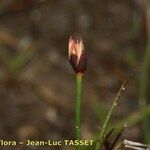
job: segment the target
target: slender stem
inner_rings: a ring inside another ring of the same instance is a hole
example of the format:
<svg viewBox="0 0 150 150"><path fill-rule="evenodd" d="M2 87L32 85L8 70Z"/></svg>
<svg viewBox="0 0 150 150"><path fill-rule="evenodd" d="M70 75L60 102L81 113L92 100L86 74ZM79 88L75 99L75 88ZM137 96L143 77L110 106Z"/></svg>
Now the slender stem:
<svg viewBox="0 0 150 150"><path fill-rule="evenodd" d="M77 88L76 91L76 121L75 125L76 133L76 140L80 140L81 138L81 122L80 124L81 120L80 122L81 118L80 120L81 114L81 104L82 90L82 75L81 74L77 74L76 77L76 85L77 83L76 88ZM80 146L76 146L76 150L80 150Z"/></svg>
<svg viewBox="0 0 150 150"><path fill-rule="evenodd" d="M141 111L146 108L146 107L149 103L148 98L147 100L148 86L149 71L150 65L150 42L149 42L147 47L143 62L141 70L140 84L139 99L139 103L141 110ZM149 126L149 119L146 117L145 117L142 124L144 136L146 142L148 143L150 142L150 138L149 131L150 133Z"/></svg>
<svg viewBox="0 0 150 150"><path fill-rule="evenodd" d="M150 102L148 99L148 81L149 77L150 61L150 8L149 10L150 6L150 1L148 0L146 0L145 3L145 11L146 9L145 14L146 21L147 37L147 41L146 50L143 62L141 69L140 82L139 101L139 105L142 112ZM144 138L147 143L149 143L150 141L150 133L149 135L150 131L149 126L150 122L148 117L145 117L142 124Z"/></svg>

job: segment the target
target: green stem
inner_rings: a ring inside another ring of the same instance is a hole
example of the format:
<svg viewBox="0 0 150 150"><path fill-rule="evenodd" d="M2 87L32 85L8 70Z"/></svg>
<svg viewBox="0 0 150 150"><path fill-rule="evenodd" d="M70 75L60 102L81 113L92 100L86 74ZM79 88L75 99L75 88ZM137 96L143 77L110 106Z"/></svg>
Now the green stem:
<svg viewBox="0 0 150 150"><path fill-rule="evenodd" d="M146 23L147 37L147 41L146 50L142 66L141 71L140 84L139 103L141 110L141 111L146 108L146 107L150 102L148 98L148 85L149 77L150 61L150 10L149 12L150 5L150 1L148 0L146 0L145 3L145 15ZM150 122L148 117L145 117L142 124L144 138L147 143L149 143L150 141L150 131L149 126Z"/></svg>
<svg viewBox="0 0 150 150"><path fill-rule="evenodd" d="M76 83L77 81L76 85L77 83L76 88L77 88L76 91L77 92L76 95L76 121L75 125L76 133L76 140L80 140L81 138L81 118L80 120L81 114L81 104L82 90L82 74L77 74L76 77ZM80 150L80 146L76 146L76 150Z"/></svg>
<svg viewBox="0 0 150 150"><path fill-rule="evenodd" d="M144 58L141 70L140 85L139 100L139 104L141 108L141 112L144 108L145 110L145 108L149 103L147 99L148 81L149 74L150 62L150 43L149 41L146 49L146 52ZM147 120L149 120L146 116L143 121L143 130L145 141L149 143L150 141L150 136L149 131L150 133L149 126L149 121Z"/></svg>

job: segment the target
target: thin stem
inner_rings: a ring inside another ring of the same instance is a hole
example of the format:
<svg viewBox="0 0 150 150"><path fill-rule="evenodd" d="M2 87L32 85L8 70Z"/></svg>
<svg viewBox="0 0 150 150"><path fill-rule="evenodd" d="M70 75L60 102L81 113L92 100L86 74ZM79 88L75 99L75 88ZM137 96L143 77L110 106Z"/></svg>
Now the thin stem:
<svg viewBox="0 0 150 150"><path fill-rule="evenodd" d="M146 51L143 62L141 70L140 85L139 100L139 104L141 108L142 109L140 110L145 109L146 105L149 103L147 99L148 81L149 72L150 64L150 41L149 41ZM143 121L143 125L144 137L147 143L148 142L149 142L150 137L149 132L149 125L148 125L149 123L148 118L144 117L146 118Z"/></svg>
<svg viewBox="0 0 150 150"><path fill-rule="evenodd" d="M142 112L150 102L149 103L148 96L148 81L149 77L150 61L150 9L149 11L150 5L150 1L148 0L147 0L145 4L146 14L145 12L146 16L146 26L148 39L147 41L146 50L143 62L141 69L140 82L139 101L139 105ZM149 132L150 134L149 124L150 122L148 117L145 117L142 123L143 133L145 141L148 143L150 142L150 136Z"/></svg>
<svg viewBox="0 0 150 150"><path fill-rule="evenodd" d="M148 46L145 54L143 63L141 71L140 87L139 103L141 108L141 110L145 109L145 108L148 103L147 97L148 81L148 76L149 72L148 74L150 63L150 43L148 43ZM149 122L147 117L145 117L142 124L143 128L144 137L146 142L148 143L150 138L149 131Z"/></svg>
<svg viewBox="0 0 150 150"><path fill-rule="evenodd" d="M76 121L75 125L76 133L76 140L80 140L81 138L81 120L80 122L81 118L80 120L81 116L81 104L82 90L82 75L81 74L77 74L76 77L76 85L77 83L76 88L77 88L76 91L77 92L76 95ZM76 150L80 150L80 146L76 146Z"/></svg>

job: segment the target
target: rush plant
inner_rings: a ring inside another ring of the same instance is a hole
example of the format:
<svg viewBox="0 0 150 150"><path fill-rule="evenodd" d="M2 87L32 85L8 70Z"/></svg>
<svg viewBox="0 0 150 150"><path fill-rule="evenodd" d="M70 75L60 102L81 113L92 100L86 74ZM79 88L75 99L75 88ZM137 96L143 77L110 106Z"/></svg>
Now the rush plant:
<svg viewBox="0 0 150 150"><path fill-rule="evenodd" d="M93 140L93 141L92 145L87 147L85 146L76 145L76 150L102 150L103 148L106 150L119 150L120 148L120 144L118 144L118 141L122 133L126 123L130 126L138 122L143 118L144 120L144 117L149 115L150 111L149 106L148 106L144 109L142 109L142 112L140 111L131 115L127 118L117 123L111 131L109 125L113 114L118 104L118 102L122 93L125 89L126 80L125 80L122 85L111 105L109 110L102 125L101 124L101 128L97 133L97 134ZM76 111L75 122L75 139L77 140L81 140L81 111L82 91L82 84L84 75L86 71L87 65L87 57L85 49L82 38L72 37L71 36L69 40L68 49L69 61L72 66L73 70L75 71L76 79L76 106L75 113ZM126 142L124 145L133 149L139 149L142 147L139 148L140 144L133 142L128 142L124 141ZM112 133L114 129L117 130L122 126L122 130L120 130L113 142L108 139ZM147 148L149 146L145 145L147 146L143 145ZM107 131L110 130L110 132ZM112 129L112 124L111 127ZM122 142L121 145L122 147Z"/></svg>
<svg viewBox="0 0 150 150"><path fill-rule="evenodd" d="M76 77L76 115L75 126L76 140L80 140L81 138L81 108L82 90L82 83L83 77L87 67L87 60L86 53L82 39L83 38L80 38L70 37L68 47L69 61L72 66L74 71L75 71ZM76 150L80 150L81 148L80 146L76 146Z"/></svg>

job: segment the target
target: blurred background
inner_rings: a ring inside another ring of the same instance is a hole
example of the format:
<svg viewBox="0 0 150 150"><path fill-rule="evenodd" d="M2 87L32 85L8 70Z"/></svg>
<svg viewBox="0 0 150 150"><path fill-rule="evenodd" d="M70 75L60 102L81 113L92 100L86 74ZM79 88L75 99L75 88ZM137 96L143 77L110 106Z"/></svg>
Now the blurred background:
<svg viewBox="0 0 150 150"><path fill-rule="evenodd" d="M114 126L116 133L125 122L129 124L122 136L122 140L127 139L145 143L150 143L149 133L150 127L149 121L150 119L150 105L148 105L150 84L149 73L150 64L149 35L150 18L149 15L149 4L144 0L48 0L0 0L0 139L23 141L27 139L45 140L49 139L53 140L74 139L75 95L75 75L68 61L68 40L71 35L77 34L83 37L88 56L88 68L84 80L84 97L82 105L82 135L84 139L90 139L95 136L97 132L101 127L107 112L119 89L124 80L127 79L126 91L122 94L117 108L114 114L110 126L111 130ZM19 150L35 150L40 149L37 147L18 146L12 149ZM40 150L57 149L71 149L71 147L59 147L55 148L41 147ZM10 147L0 147L0 149L10 149Z"/></svg>

